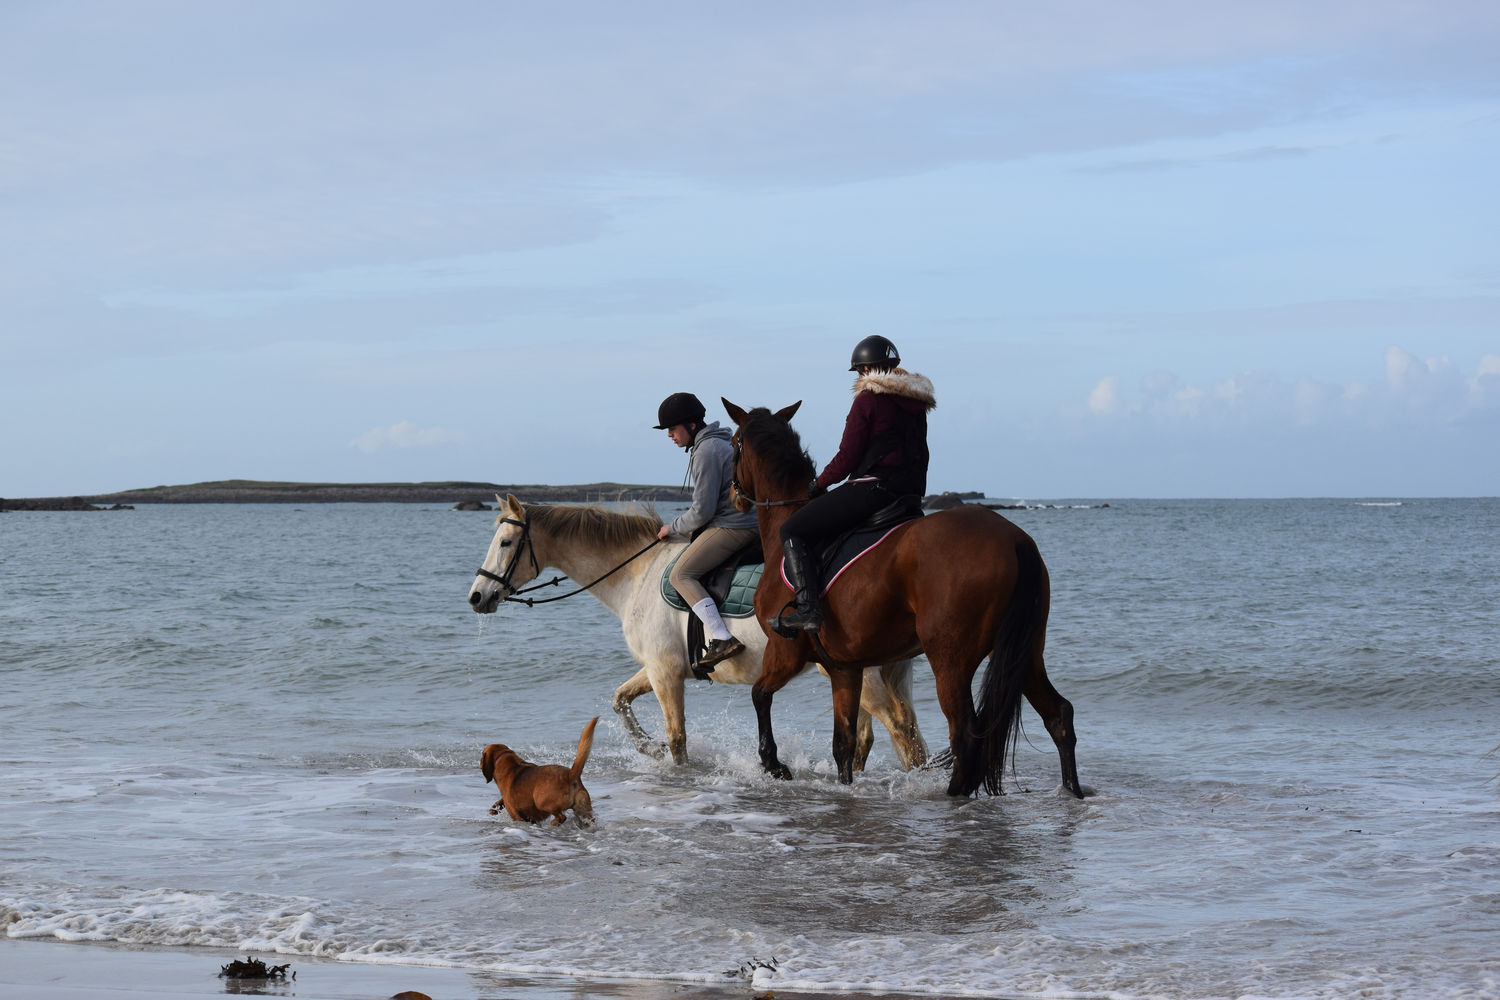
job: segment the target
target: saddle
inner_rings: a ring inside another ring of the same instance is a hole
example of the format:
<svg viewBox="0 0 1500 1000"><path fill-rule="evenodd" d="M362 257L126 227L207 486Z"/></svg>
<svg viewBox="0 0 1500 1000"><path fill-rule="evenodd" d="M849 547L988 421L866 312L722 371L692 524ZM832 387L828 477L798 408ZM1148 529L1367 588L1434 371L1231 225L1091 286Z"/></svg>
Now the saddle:
<svg viewBox="0 0 1500 1000"><path fill-rule="evenodd" d="M719 566L701 578L703 585L715 602L722 618L746 618L755 616L754 595L764 569L764 554L758 537ZM661 593L664 600L675 609L687 611L686 642L690 666L696 679L708 679L709 672L699 667L699 660L707 648L702 620L695 615L670 581L670 575L680 557L680 553L666 566L661 579Z"/></svg>
<svg viewBox="0 0 1500 1000"><path fill-rule="evenodd" d="M745 618L754 616L753 597L764 567L764 558L758 539L700 579L718 607L723 618ZM681 553L664 568L661 580L661 596L670 606L680 611L690 611L689 606L669 580Z"/></svg>
<svg viewBox="0 0 1500 1000"><path fill-rule="evenodd" d="M899 496L896 501L872 514L868 519L842 534L835 537L819 548L819 578L824 582L820 597L826 595L840 575L862 556L875 548L899 526L923 516L920 497L913 495Z"/></svg>

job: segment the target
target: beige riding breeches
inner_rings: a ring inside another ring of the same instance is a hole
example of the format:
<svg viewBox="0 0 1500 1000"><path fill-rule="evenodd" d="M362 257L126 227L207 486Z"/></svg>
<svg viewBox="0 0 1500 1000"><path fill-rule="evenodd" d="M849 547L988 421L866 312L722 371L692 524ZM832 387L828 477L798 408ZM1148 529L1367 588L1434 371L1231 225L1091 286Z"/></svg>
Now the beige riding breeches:
<svg viewBox="0 0 1500 1000"><path fill-rule="evenodd" d="M730 529L710 525L692 542L678 560L670 575L670 582L690 607L710 596L699 579L727 560L732 554L751 542L757 536L757 529Z"/></svg>

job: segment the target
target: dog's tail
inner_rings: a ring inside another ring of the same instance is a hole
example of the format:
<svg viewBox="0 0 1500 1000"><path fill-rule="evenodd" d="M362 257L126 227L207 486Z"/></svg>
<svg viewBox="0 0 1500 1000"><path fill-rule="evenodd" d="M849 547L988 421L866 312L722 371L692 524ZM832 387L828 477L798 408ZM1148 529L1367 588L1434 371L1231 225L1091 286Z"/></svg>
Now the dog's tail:
<svg viewBox="0 0 1500 1000"><path fill-rule="evenodd" d="M592 747L594 730L598 720L597 715L587 723L582 732L575 759L569 771L571 780L575 783L579 782L582 772L591 752Z"/></svg>

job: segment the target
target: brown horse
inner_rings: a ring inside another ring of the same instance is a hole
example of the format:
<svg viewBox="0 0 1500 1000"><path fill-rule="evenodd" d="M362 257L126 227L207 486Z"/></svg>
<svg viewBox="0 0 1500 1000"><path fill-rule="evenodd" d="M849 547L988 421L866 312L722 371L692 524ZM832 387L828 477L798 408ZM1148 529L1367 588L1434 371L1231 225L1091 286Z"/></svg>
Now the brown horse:
<svg viewBox="0 0 1500 1000"><path fill-rule="evenodd" d="M842 783L851 782L863 667L925 653L935 676L939 703L947 719L953 768L947 794L968 797L981 786L998 795L1007 752L1017 737L1022 695L1040 714L1059 751L1064 788L1081 799L1084 793L1077 776L1072 705L1052 687L1044 668L1043 651L1050 596L1049 575L1031 536L988 508L966 507L940 512L907 523L846 570L825 598L821 631L786 640L769 629L761 676L751 689L759 726L761 763L768 772L785 779L791 772L779 761L770 719L771 698L810 660L822 662L831 680L834 711L833 753ZM736 502L742 510L755 509L766 553L781 552L779 527L808 497L815 469L789 422L800 402L773 413L762 407L749 412L723 399L726 411L738 427L734 437ZM790 590L770 559L754 599L762 628L792 599ZM989 656L976 707L971 683L981 660Z"/></svg>

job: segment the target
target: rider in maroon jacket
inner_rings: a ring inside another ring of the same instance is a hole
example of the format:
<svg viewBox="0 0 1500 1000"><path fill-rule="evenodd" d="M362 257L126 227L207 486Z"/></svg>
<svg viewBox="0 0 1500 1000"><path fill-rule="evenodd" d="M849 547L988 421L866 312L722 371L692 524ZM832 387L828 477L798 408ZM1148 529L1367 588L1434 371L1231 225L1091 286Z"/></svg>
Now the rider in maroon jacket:
<svg viewBox="0 0 1500 1000"><path fill-rule="evenodd" d="M817 496L785 521L781 529L785 572L793 591L795 608L783 612L774 624L781 630L815 631L822 626L819 608L820 585L816 555L818 545L851 528L905 495L920 497L925 493L927 468L926 413L936 406L933 385L926 377L900 368L900 357L892 341L877 335L862 339L852 353L850 371L858 372L853 403L847 417L839 450L816 479L818 491L845 480L838 489Z"/></svg>

